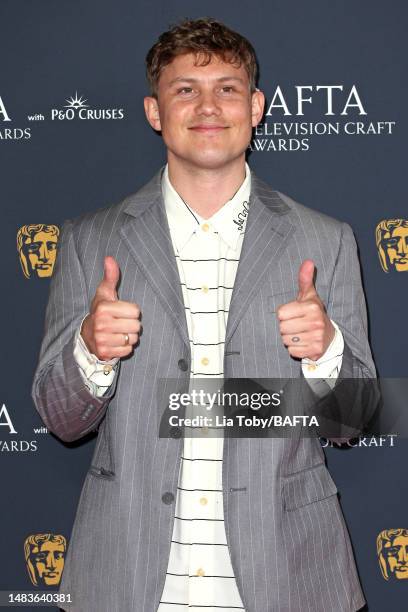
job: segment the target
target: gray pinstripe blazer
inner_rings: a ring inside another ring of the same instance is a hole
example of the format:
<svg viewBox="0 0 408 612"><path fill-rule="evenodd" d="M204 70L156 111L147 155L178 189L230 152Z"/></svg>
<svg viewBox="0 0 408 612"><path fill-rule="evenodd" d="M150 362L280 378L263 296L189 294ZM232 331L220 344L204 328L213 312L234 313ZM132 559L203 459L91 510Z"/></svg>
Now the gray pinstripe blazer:
<svg viewBox="0 0 408 612"><path fill-rule="evenodd" d="M188 387L190 351L183 300L162 197L159 172L146 186L120 203L65 223L46 313L45 333L33 385L33 398L40 414L48 428L64 441L76 440L99 426L96 449L82 489L60 589L74 598L69 612L156 612L164 583L169 554L182 439L158 439L156 380L160 377L172 377ZM247 612L342 612L357 610L364 604L349 539L336 494L336 487L324 463L323 453L318 439L232 439L225 439L223 469L225 527L235 577ZM309 257L317 263L317 288L331 318L339 324L346 342L341 377L375 377L375 370L367 339L366 311L354 238L349 226L303 206L272 189L252 174L251 200L243 246L231 302L226 334L224 369L226 377L300 377L299 362L291 358L282 343L274 311L278 305L297 297L297 272L302 261ZM103 258L112 254L121 266L120 299L139 303L143 318L143 335L132 357L121 361L119 373L108 395L96 399L86 389L73 357L73 337L103 276Z"/></svg>

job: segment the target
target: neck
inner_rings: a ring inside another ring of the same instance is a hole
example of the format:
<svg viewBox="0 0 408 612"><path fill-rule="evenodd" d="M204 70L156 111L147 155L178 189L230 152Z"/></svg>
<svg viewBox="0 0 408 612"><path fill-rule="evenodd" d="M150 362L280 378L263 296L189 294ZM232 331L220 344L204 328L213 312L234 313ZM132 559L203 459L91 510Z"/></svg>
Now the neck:
<svg viewBox="0 0 408 612"><path fill-rule="evenodd" d="M214 169L205 169L179 162L179 161L168 155L168 164L169 180L176 191L189 206L203 218L207 219L217 212L225 203L231 199L242 184L245 178L245 157L240 158L225 166Z"/></svg>

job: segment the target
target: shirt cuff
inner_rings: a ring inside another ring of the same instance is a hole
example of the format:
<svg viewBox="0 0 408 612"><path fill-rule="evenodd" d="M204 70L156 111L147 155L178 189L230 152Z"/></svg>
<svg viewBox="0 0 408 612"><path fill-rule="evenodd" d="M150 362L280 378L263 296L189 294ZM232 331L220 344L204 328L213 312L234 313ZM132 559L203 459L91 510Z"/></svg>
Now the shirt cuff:
<svg viewBox="0 0 408 612"><path fill-rule="evenodd" d="M75 335L73 354L85 383L90 391L97 396L102 396L113 383L117 368L118 358L115 358L108 361L99 360L96 356L89 351L80 333L82 326L83 319Z"/></svg>
<svg viewBox="0 0 408 612"><path fill-rule="evenodd" d="M344 341L342 333L336 323L331 320L331 322L335 329L335 334L333 339L326 351L317 361L313 361L307 358L302 359L302 363L301 366L304 377L308 379L316 378L323 379L331 379L336 380L341 368L344 349Z"/></svg>

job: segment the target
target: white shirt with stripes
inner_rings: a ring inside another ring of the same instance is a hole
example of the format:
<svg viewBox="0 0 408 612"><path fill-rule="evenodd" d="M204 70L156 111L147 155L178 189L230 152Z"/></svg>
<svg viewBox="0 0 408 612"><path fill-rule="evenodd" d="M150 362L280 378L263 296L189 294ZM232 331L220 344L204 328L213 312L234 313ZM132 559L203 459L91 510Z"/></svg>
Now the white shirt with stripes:
<svg viewBox="0 0 408 612"><path fill-rule="evenodd" d="M203 219L184 202L171 185L166 167L163 177L163 195L182 288L191 349L191 378L223 377L224 346L228 312L243 240L250 189L250 172L247 166L245 180L234 196L208 220ZM244 609L235 580L226 539L223 510L222 475L223 437L205 437L204 432L202 436L184 438L175 511L175 518L169 562L159 612L177 612L188 609L231 612Z"/></svg>
<svg viewBox="0 0 408 612"><path fill-rule="evenodd" d="M230 200L209 219L203 219L185 203L170 183L166 165L162 181L163 196L183 294L191 351L191 379L209 377L214 378L223 377L224 346L228 312L244 235L251 185L250 169L246 164L246 177L240 188ZM206 437L204 431L202 437L185 437L178 481L173 534L165 583L158 612L181 612L187 610L213 612L230 612L244 609L234 576L226 539L223 510L222 473L223 437ZM116 360L101 362L88 351L78 331L74 353L84 379L92 393L99 396L106 392L114 377ZM325 364L317 368L319 377L336 378L341 365L343 345L342 333L337 328L335 338L322 360ZM306 377L317 376L314 369L312 375L306 361L301 365ZM107 370L106 363L113 367Z"/></svg>

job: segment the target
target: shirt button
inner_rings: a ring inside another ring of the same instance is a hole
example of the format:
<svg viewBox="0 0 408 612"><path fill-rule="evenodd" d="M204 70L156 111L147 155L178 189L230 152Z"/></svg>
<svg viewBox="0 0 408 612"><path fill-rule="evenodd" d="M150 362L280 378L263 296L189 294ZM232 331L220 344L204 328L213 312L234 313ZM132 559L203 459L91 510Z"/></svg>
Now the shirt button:
<svg viewBox="0 0 408 612"><path fill-rule="evenodd" d="M203 497L201 498L200 499L200 504L204 506L207 505L208 501L207 498Z"/></svg>
<svg viewBox="0 0 408 612"><path fill-rule="evenodd" d="M209 363L209 359L206 357L205 357L201 359L201 363L202 365L207 366Z"/></svg>
<svg viewBox="0 0 408 612"><path fill-rule="evenodd" d="M206 426L202 426L204 427L201 427L201 432L202 430L203 435L207 435L209 430L210 429Z"/></svg>
<svg viewBox="0 0 408 612"><path fill-rule="evenodd" d="M184 359L179 359L178 364L179 369L183 371L187 371L188 369L188 364L186 360Z"/></svg>
<svg viewBox="0 0 408 612"><path fill-rule="evenodd" d="M162 496L162 502L167 505L170 505L174 500L174 495L170 492L165 492Z"/></svg>
<svg viewBox="0 0 408 612"><path fill-rule="evenodd" d="M105 364L107 365L104 365L103 370L104 375L109 375L113 368L112 369L112 365L108 364Z"/></svg>
<svg viewBox="0 0 408 612"><path fill-rule="evenodd" d="M310 371L315 371L317 369L317 365L315 364L309 364L307 368L309 372Z"/></svg>
<svg viewBox="0 0 408 612"><path fill-rule="evenodd" d="M205 573L204 569L200 568L199 568L196 573L197 576L204 576L205 574Z"/></svg>
<svg viewBox="0 0 408 612"><path fill-rule="evenodd" d="M203 293L208 293L209 290L208 286L204 285L203 285L201 289Z"/></svg>
<svg viewBox="0 0 408 612"><path fill-rule="evenodd" d="M205 232L207 232L209 230L210 226L206 223L204 223L201 227L201 229Z"/></svg>

